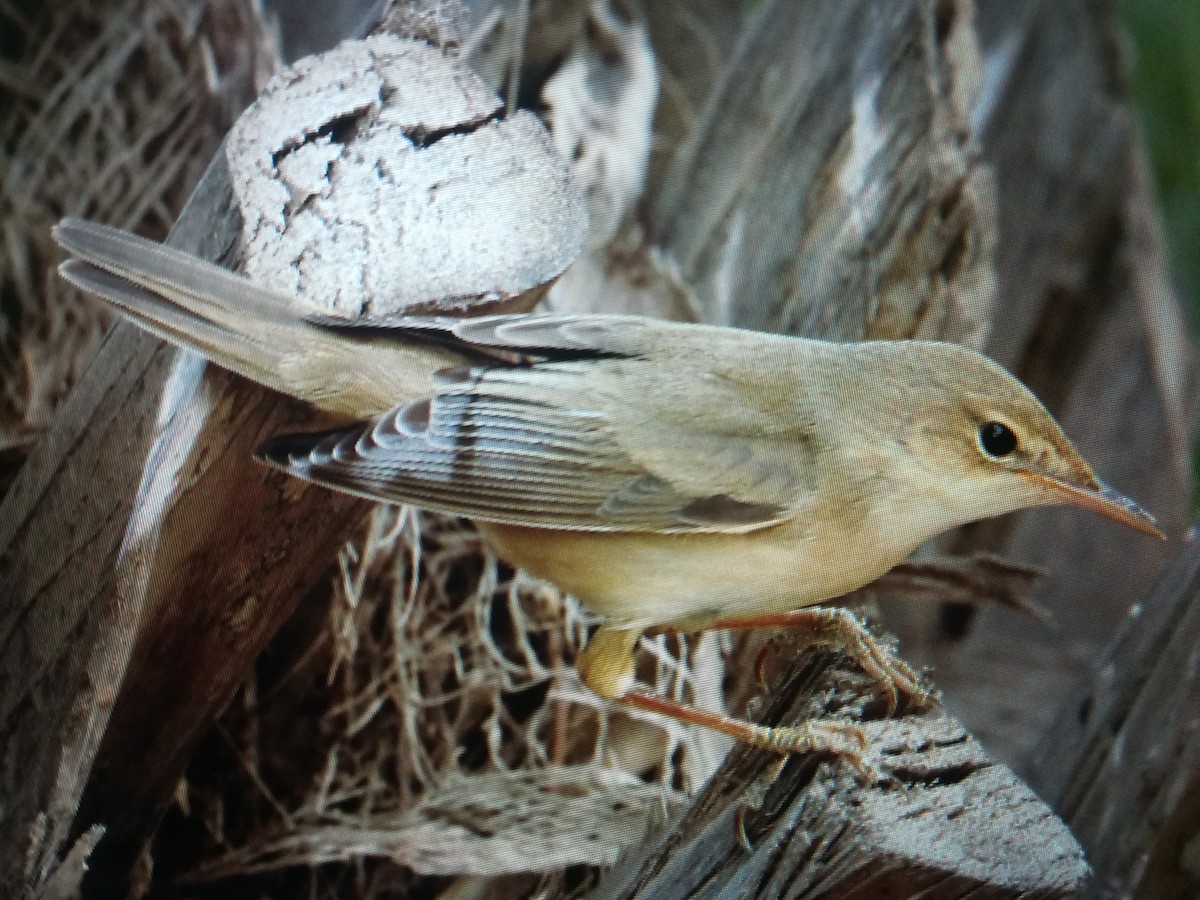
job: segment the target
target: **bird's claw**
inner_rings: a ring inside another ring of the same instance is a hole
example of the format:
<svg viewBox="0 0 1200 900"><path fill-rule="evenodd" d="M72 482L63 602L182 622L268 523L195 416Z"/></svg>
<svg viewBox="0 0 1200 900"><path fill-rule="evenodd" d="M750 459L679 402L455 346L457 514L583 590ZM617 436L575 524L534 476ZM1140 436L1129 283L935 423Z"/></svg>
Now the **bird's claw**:
<svg viewBox="0 0 1200 900"><path fill-rule="evenodd" d="M880 779L880 773L868 760L869 741L863 729L855 724L824 720L816 720L793 726L762 727L755 744L783 754L827 754L847 762L854 767L863 783L872 783Z"/></svg>
<svg viewBox="0 0 1200 900"><path fill-rule="evenodd" d="M853 613L845 609L803 610L792 615L798 619L803 618L814 642L833 647L847 654L876 682L885 702L887 717L893 716L902 708L916 710L924 709L934 697L934 692L924 685L919 675L906 663L876 639ZM767 663L774 646L768 642L760 650L755 660L754 671L759 687L765 689Z"/></svg>

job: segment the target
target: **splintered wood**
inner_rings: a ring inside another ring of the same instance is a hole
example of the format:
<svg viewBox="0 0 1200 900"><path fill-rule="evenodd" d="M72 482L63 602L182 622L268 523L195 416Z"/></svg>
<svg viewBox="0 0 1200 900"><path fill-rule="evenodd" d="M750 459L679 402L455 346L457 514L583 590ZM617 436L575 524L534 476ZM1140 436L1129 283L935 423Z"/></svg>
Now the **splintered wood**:
<svg viewBox="0 0 1200 900"><path fill-rule="evenodd" d="M0 33L4 34L0 127L5 169L0 181L0 296L0 495L7 491L0 517L0 771L0 847L0 893L14 898L44 882L50 896L70 896L101 830L70 827L121 670L132 623L111 623L119 603L98 595L134 501L142 456L136 409L145 368L134 366L111 394L88 366L101 343L108 317L57 278L58 255L48 229L62 214L89 215L161 238L235 115L254 94L254 78L273 65L275 51L253 1L123 0L6 5L0 11ZM60 471L63 459L82 444L90 446L69 466L75 474ZM127 345L152 346L126 331ZM66 391L79 379L81 386L64 402Z"/></svg>
<svg viewBox="0 0 1200 900"><path fill-rule="evenodd" d="M993 306L994 199L990 172L979 164L968 118L979 62L972 38L970 4L903 2L884 8L872 3L770 4L749 28L662 183L652 194L653 239L670 253L697 294L705 321L832 339L924 337L978 344L986 331Z"/></svg>
<svg viewBox="0 0 1200 900"><path fill-rule="evenodd" d="M1108 898L1132 893L1149 898L1187 896L1200 878L1200 687L1200 534L1195 523L1174 549L1174 556L1146 597L1130 610L1118 636L1102 660L1093 683L1080 686L1047 733L1030 768L1030 783L1057 809L1088 851L1095 873L1092 896Z"/></svg>

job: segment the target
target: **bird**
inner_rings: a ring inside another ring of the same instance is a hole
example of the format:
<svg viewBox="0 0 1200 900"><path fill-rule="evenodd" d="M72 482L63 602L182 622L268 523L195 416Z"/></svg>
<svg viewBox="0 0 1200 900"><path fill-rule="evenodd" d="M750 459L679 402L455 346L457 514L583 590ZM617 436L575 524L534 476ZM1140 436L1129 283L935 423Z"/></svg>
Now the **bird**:
<svg viewBox="0 0 1200 900"><path fill-rule="evenodd" d="M576 597L603 621L576 661L583 682L603 698L707 727L777 753L830 752L854 757L865 741L856 727L833 722L767 727L651 694L635 685L634 649L645 631L796 627L813 640L842 646L880 685L891 713L902 699L922 703L929 695L909 666L885 650L852 612L828 603L882 576L927 540L959 525L1032 507L1070 503L1152 536L1163 537L1149 513L1101 481L1035 394L997 363L957 343L918 340L835 342L631 316L509 314L459 318L402 316L350 319L333 316L192 255L98 223L64 218L53 231L69 258L60 274L151 333L274 390L299 398L338 417L338 426L320 433L277 435L258 449L258 459L293 476L371 500L407 504L472 520L501 558Z"/></svg>

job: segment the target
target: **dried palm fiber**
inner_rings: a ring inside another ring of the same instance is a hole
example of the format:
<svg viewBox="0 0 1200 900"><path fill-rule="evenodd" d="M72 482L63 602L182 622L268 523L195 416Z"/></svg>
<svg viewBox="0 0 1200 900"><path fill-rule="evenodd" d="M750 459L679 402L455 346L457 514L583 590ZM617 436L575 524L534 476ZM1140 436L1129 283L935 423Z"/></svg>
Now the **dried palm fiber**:
<svg viewBox="0 0 1200 900"><path fill-rule="evenodd" d="M209 856L183 879L204 882L259 872L376 858L428 875L497 876L609 863L681 800L694 770L719 753L706 734L614 711L582 685L572 664L592 621L571 599L502 565L464 523L407 509L378 507L358 545L343 549L332 596L323 610L312 604L281 634L199 753L178 798L183 812L202 821L210 839ZM719 652L715 639L647 639L641 677L668 695L691 699L698 693L690 662Z"/></svg>
<svg viewBox="0 0 1200 900"><path fill-rule="evenodd" d="M7 487L27 452L91 356L109 321L99 305L81 301L54 273L58 255L48 231L61 215L82 215L162 238L237 112L253 97L255 80L275 66L276 54L255 0L57 0L53 3L0 2L0 227L0 494Z"/></svg>

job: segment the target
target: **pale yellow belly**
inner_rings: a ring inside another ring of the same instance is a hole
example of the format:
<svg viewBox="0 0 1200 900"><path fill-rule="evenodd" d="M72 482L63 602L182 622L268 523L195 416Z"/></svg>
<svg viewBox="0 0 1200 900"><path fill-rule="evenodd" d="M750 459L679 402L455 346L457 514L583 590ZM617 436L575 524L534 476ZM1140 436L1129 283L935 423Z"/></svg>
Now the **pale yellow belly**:
<svg viewBox="0 0 1200 900"><path fill-rule="evenodd" d="M698 628L715 619L776 613L811 605L839 596L880 576L903 557L903 553L881 555L865 537L842 535L833 540L827 532L818 540L799 523L788 523L748 534L658 534L574 532L480 523L480 528L504 558L536 576L555 583L605 619L642 628L668 624Z"/></svg>

